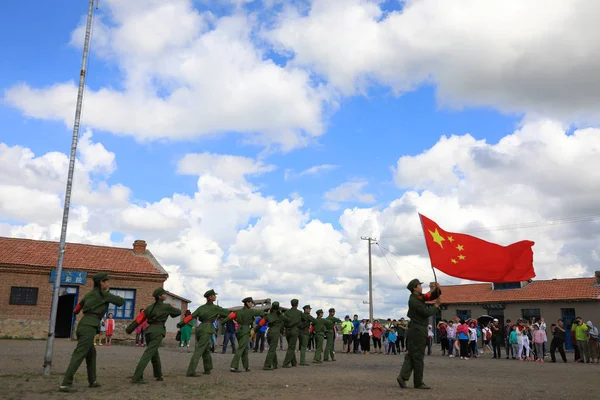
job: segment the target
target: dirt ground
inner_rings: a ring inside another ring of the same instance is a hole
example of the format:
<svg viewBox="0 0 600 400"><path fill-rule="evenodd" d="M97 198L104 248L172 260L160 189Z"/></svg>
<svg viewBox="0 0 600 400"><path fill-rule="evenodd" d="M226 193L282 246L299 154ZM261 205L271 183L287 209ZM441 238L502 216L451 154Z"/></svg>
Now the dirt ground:
<svg viewBox="0 0 600 400"><path fill-rule="evenodd" d="M370 399L389 396L417 399L462 399L469 398L504 399L525 396L529 399L570 399L593 398L600 387L600 364L549 363L521 362L510 360L493 360L487 355L481 358L465 361L455 358L442 357L437 349L432 356L426 356L425 382L434 388L430 391L409 389L401 390L395 381L404 357L400 355L347 355L341 353L341 343L337 341L337 361L304 367L263 371L262 366L266 353L250 353L250 364L252 371L235 374L229 372L231 352L213 354L214 369L212 375L189 378L184 376L191 354L181 352L170 343L160 350L165 382L152 381L151 364L146 370L145 377L151 382L146 385L131 385L130 378L143 349L124 345L98 347L98 380L104 386L96 389L87 389L85 361L76 376L74 386L79 391L74 394L58 393L58 387L75 345L74 341L59 339L55 346L53 376L47 379L41 374L46 341L0 340L0 399L62 399L71 397L78 399L190 399L200 397L215 399L247 399L251 398L270 399ZM284 352L277 351L281 363ZM314 353L307 353L311 361ZM567 354L571 362L573 354ZM202 372L201 361L198 372Z"/></svg>

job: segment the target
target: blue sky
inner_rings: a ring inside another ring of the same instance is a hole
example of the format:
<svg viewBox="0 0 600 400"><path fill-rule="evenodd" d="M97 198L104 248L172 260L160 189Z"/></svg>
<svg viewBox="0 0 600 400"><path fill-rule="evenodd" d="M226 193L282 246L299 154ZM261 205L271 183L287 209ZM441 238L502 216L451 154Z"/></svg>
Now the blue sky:
<svg viewBox="0 0 600 400"><path fill-rule="evenodd" d="M382 202L390 201L402 193L391 184L391 170L400 155L416 155L435 144L442 135L471 133L475 137L493 143L514 130L520 116L503 114L490 108L469 108L461 110L442 108L437 104L435 86L423 85L418 90L398 97L385 87L372 87L367 95L345 99L326 122L326 134L320 138L317 145L267 157L266 161L277 166L278 170L254 180L263 193L281 198L295 192L300 194L317 217L336 223L338 215L322 209L322 194L330 188L350 179L368 179L370 191ZM0 39L5 56L0 73L0 85L5 88L24 81L36 86L48 86L58 81L77 80L81 59L81 49L69 45L71 32L85 16L86 8L83 2L77 7L66 1L38 6L29 0L10 4L1 18ZM95 129L94 137L117 154L119 167L108 181L126 183L133 191L134 197L152 202L174 192L193 193L196 188L195 178L176 174L172 167L187 152L209 152L256 157L261 151L260 147L242 145L239 136L232 132L213 139L177 142L139 143L129 137L116 136ZM52 151L66 152L70 147L71 128L62 123L24 118L20 112L4 105L0 110L3 123L2 141L8 144L27 146L37 154ZM93 88L117 85L119 72L114 66L100 59L91 51L87 84ZM341 166L319 179L295 179L290 182L282 182L284 169L304 170L318 164L332 164ZM394 10L394 2L387 1L383 9ZM32 20L30 26L19 23L26 16ZM221 6L216 9L217 14L231 8ZM157 181L162 182L159 188L150 183Z"/></svg>
<svg viewBox="0 0 600 400"><path fill-rule="evenodd" d="M264 296L274 284L279 292L318 297L337 293L343 308L363 307L365 247L361 235L382 235L389 238L385 246L405 258L389 258L403 281L415 276L430 279L415 209L425 213L452 232L476 224L487 227L558 218L589 212L594 196L564 197L558 189L586 191L585 183L596 179L593 171L580 172L573 160L592 160L598 144L593 133L599 122L592 81L568 71L592 71L599 62L595 43L582 44L576 55L570 43L576 37L596 37L582 10L545 8L541 17L537 3L526 4L517 14L492 2L419 0L402 9L403 2L359 0L250 2L240 7L233 1L214 2L181 0L171 2L102 0L95 18L81 133L78 198L73 207L69 240L128 247L133 239L144 238L170 273L169 287L196 300L207 284ZM51 3L27 0L7 3L0 14L0 94L0 142L6 163L0 180L6 198L0 198L0 235L57 240L66 161L70 145L86 3L63 0ZM522 239L535 239L539 277L586 276L595 260L591 245L574 246L574 237L541 227L529 231L486 232L486 239L506 243ZM390 264L376 255L378 296L390 311L401 312L405 300L392 292L403 284L390 279ZM245 265L264 280L240 283L227 272L231 265ZM293 289L301 270L316 280L314 286ZM186 156L192 156L189 175L177 172ZM552 23L566 14L572 19L562 25ZM320 174L299 174L312 168L324 168ZM537 54L556 54L552 62ZM492 164L493 156L510 162ZM541 35L532 43L530 30Z"/></svg>

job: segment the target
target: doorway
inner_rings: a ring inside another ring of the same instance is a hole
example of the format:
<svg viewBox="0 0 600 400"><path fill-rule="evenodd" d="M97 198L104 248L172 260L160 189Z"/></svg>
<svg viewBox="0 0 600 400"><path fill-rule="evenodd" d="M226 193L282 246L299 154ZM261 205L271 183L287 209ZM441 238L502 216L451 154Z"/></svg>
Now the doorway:
<svg viewBox="0 0 600 400"><path fill-rule="evenodd" d="M75 320L75 318L73 311L76 305L78 296L78 287L68 286L61 286L59 290L59 297L57 311L57 316L55 326L55 334L56 338L71 338Z"/></svg>
<svg viewBox="0 0 600 400"><path fill-rule="evenodd" d="M572 325L576 317L575 310L574 308L561 308L561 318L563 321L563 327L566 331L565 338L565 350L574 350L572 341L571 340L571 331Z"/></svg>

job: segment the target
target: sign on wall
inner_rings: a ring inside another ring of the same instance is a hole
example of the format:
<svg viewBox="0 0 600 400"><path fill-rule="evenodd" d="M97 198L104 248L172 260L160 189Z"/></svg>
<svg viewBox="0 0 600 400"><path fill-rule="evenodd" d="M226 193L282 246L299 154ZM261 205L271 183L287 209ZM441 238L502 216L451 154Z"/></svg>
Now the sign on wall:
<svg viewBox="0 0 600 400"><path fill-rule="evenodd" d="M87 276L87 272L81 271L63 270L61 276L61 284L68 284L85 285ZM50 274L50 283L55 282L56 276L56 270L52 270Z"/></svg>
<svg viewBox="0 0 600 400"><path fill-rule="evenodd" d="M481 306L485 309L491 310L489 309L505 309L505 305L504 304L492 303L490 304L485 304Z"/></svg>

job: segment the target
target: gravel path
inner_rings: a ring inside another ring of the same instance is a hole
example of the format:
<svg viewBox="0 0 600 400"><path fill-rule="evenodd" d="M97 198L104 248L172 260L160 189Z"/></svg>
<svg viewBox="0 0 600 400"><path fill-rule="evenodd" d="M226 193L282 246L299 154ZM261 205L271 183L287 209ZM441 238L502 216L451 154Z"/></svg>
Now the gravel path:
<svg viewBox="0 0 600 400"><path fill-rule="evenodd" d="M189 378L184 377L191 354L181 352L170 343L160 351L165 381L160 383L152 380L146 385L131 385L130 378L143 349L124 345L98 347L98 378L103 388L87 389L85 364L78 371L74 385L79 391L74 395L59 393L57 389L76 342L62 339L56 341L53 377L47 378L42 377L42 369L45 341L0 340L0 383L2 387L0 399L62 399L70 397L78 399L190 399L200 397L215 399L247 399L251 398L270 399L370 399L389 396L417 399L458 399L473 398L489 400L520 397L530 399L592 399L600 387L600 364L548 363L521 362L510 360L493 360L488 356L467 361L435 355L426 357L425 382L434 388L430 391L408 389L400 391L395 380L403 360L403 356L337 354L337 361L304 367L263 372L262 365L266 353L250 353L251 373L230 374L228 367L232 357L231 353L213 355L214 370L212 375ZM152 373L149 364L145 377L150 380ZM285 352L278 351L280 363ZM314 353L308 353L311 361Z"/></svg>

